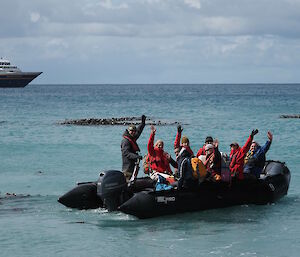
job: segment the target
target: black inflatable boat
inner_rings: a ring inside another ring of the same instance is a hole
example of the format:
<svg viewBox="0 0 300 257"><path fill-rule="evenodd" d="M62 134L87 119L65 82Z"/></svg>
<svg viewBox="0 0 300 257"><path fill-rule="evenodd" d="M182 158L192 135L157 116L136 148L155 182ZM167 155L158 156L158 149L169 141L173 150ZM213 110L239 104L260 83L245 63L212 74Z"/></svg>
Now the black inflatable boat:
<svg viewBox="0 0 300 257"><path fill-rule="evenodd" d="M171 190L155 191L155 186L152 180L148 177L142 178L138 178L131 184L127 184L122 172L114 170L110 170L101 172L98 181L80 183L74 188L59 198L58 201L67 207L81 209L90 209L102 207L106 208L110 211L118 210L127 214L133 215L139 218L149 218L164 215L218 208L244 204L265 204L274 202L287 194L290 181L290 172L284 163L276 161L267 161L264 172L260 179L246 179L242 181L232 181L232 183L205 181L200 184L197 188L180 190L173 188Z"/></svg>

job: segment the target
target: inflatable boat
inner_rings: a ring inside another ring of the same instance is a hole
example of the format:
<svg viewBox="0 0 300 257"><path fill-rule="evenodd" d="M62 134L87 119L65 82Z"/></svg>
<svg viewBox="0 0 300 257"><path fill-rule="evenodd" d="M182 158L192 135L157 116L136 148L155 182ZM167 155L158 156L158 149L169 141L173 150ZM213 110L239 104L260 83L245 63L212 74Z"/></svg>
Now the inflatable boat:
<svg viewBox="0 0 300 257"><path fill-rule="evenodd" d="M106 208L110 211L120 211L127 214L133 215L141 219L186 212L197 211L216 208L222 208L236 205L249 204L256 204L260 205L274 202L286 195L288 191L290 180L290 172L284 163L277 161L267 161L263 173L259 179L245 179L241 181L223 182L204 181L195 188L191 189L178 189L175 187L168 190L155 191L155 182L148 177L138 178L132 183L127 184L122 172L114 170L110 170L101 172L98 180L94 182L88 182L78 183L77 186L59 198L58 201L62 204L70 208L85 209L102 208Z"/></svg>

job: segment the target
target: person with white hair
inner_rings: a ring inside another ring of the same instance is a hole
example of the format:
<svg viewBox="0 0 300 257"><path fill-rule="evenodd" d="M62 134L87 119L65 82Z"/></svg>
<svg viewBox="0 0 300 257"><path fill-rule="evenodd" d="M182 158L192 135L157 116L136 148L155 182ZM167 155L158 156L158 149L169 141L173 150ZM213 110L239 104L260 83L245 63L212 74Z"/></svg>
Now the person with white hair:
<svg viewBox="0 0 300 257"><path fill-rule="evenodd" d="M212 143L214 144L207 144L205 147L205 159L203 160L203 164L204 164L206 168L208 173L210 174L212 179L216 181L222 180L221 179L221 155L218 149L218 140L216 140ZM200 161L202 156L204 155L200 155Z"/></svg>

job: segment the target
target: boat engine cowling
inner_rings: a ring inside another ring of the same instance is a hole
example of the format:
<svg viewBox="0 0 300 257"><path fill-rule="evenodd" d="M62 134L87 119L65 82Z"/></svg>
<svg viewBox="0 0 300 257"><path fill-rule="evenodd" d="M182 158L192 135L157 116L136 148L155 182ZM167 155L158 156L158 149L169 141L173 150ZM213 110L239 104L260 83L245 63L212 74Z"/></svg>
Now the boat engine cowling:
<svg viewBox="0 0 300 257"><path fill-rule="evenodd" d="M99 178L97 182L97 194L102 200L105 207L110 211L115 211L127 198L127 185L125 177L122 172L115 170L107 170L109 171L104 171L100 173Z"/></svg>

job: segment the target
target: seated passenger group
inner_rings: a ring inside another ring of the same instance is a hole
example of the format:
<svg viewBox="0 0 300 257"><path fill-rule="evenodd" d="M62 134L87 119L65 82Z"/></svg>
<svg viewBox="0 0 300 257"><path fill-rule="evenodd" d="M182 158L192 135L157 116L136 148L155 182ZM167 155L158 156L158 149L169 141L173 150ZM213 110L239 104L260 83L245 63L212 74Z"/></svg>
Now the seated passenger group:
<svg viewBox="0 0 300 257"><path fill-rule="evenodd" d="M205 179L216 181L222 180L222 166L223 156L227 157L228 168L230 172L229 177L237 180L241 180L251 178L259 178L263 170L266 160L265 156L271 145L273 136L269 130L267 134L268 139L263 147L253 140L258 131L257 129L253 130L249 136L246 142L241 148L237 142L230 143L231 152L228 158L226 154L221 155L218 147L219 143L217 139L213 140L213 137L209 136L206 137L204 145L200 148L195 157L190 145L189 140L186 136L182 136L183 128L179 125L177 128L177 133L174 144L174 152L176 157L175 161L168 153L164 151L164 141L158 140L154 143L156 128L152 125L149 139L147 147L148 151L147 159L150 167L149 174L153 180L158 180L158 175L168 178L173 175L170 164L174 167L174 174L178 181L178 187L192 186L195 181L195 176L199 178L205 173ZM127 180L133 172L133 162L138 159L142 159L142 156L138 155L137 151L139 150L136 140L140 135L145 125L146 118L143 114L141 125L137 128L131 125L125 132L121 147L123 160L123 171ZM193 165L197 165L196 169Z"/></svg>

